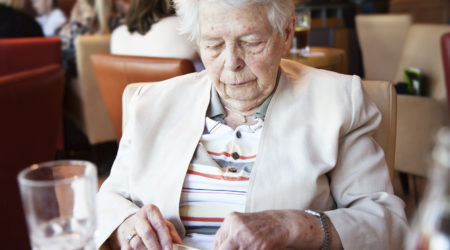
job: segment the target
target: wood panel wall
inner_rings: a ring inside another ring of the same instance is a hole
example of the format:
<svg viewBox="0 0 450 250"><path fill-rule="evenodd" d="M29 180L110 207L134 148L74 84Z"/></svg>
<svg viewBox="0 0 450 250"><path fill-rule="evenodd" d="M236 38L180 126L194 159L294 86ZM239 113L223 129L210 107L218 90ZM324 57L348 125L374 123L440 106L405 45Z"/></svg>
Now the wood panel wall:
<svg viewBox="0 0 450 250"><path fill-rule="evenodd" d="M426 23L448 23L450 20L450 0L390 0L390 13L411 13L413 17L413 22Z"/></svg>

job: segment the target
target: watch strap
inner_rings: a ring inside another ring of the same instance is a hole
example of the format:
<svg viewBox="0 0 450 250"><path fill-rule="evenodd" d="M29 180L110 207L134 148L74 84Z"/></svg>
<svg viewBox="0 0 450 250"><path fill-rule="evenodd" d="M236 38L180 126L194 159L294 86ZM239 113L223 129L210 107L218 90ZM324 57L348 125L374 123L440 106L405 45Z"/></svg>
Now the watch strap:
<svg viewBox="0 0 450 250"><path fill-rule="evenodd" d="M319 211L305 210L305 212L314 216L319 219L320 225L322 230L322 234L323 242L320 248L320 250L329 250L330 248L331 237L329 224L328 220L328 216L324 213Z"/></svg>

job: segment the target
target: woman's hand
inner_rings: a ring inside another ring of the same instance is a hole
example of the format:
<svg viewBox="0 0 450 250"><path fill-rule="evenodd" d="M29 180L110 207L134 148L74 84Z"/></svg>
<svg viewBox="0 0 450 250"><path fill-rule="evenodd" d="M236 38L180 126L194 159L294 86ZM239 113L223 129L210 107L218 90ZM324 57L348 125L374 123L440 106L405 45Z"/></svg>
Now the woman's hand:
<svg viewBox="0 0 450 250"><path fill-rule="evenodd" d="M172 243L181 243L181 239L172 223L164 219L158 208L154 205L150 204L144 206L135 214L126 219L118 228L114 234L113 238L113 242L119 245L120 249L172 249ZM130 240L128 240L129 235L135 233L137 234Z"/></svg>
<svg viewBox="0 0 450 250"><path fill-rule="evenodd" d="M323 240L322 231L318 219L311 215L299 210L268 210L266 211L251 213L232 213L225 218L224 222L217 232L214 240L213 249L282 249L289 247L304 249L320 249ZM339 247L340 241L336 231L331 224L331 233L336 239Z"/></svg>
<svg viewBox="0 0 450 250"><path fill-rule="evenodd" d="M226 217L222 225L217 232L214 240L213 249L281 249L283 248L289 234L288 225L286 225L284 219L279 217L277 211L271 210L273 211L268 211L253 213L239 213L235 212Z"/></svg>

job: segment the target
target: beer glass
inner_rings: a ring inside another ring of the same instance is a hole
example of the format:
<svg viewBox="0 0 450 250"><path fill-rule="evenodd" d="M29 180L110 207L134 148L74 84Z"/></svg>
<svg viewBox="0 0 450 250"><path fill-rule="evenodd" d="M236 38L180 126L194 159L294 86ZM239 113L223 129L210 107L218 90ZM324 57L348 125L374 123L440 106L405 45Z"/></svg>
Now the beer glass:
<svg viewBox="0 0 450 250"><path fill-rule="evenodd" d="M93 239L96 227L95 204L95 196L97 189L97 170L93 163L86 161L72 161L51 161L33 165L21 171L18 176L19 186L31 243L33 250L39 250L43 249L47 250L58 249L75 250L90 250L95 248Z"/></svg>
<svg viewBox="0 0 450 250"><path fill-rule="evenodd" d="M309 34L311 26L311 15L309 10L302 10L304 11L297 12L297 21L295 29L294 40L293 39L295 51L299 54L302 55L309 53Z"/></svg>

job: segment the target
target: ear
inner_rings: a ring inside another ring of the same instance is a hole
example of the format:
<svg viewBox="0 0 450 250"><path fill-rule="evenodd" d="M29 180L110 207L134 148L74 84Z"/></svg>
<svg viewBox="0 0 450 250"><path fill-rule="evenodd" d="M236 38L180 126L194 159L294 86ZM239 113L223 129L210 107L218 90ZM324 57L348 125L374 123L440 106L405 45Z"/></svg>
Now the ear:
<svg viewBox="0 0 450 250"><path fill-rule="evenodd" d="M284 34L282 37L283 51L283 55L287 53L291 48L292 46L292 42L295 31L295 27L297 22L297 16L294 14L290 16L287 21L284 30Z"/></svg>

